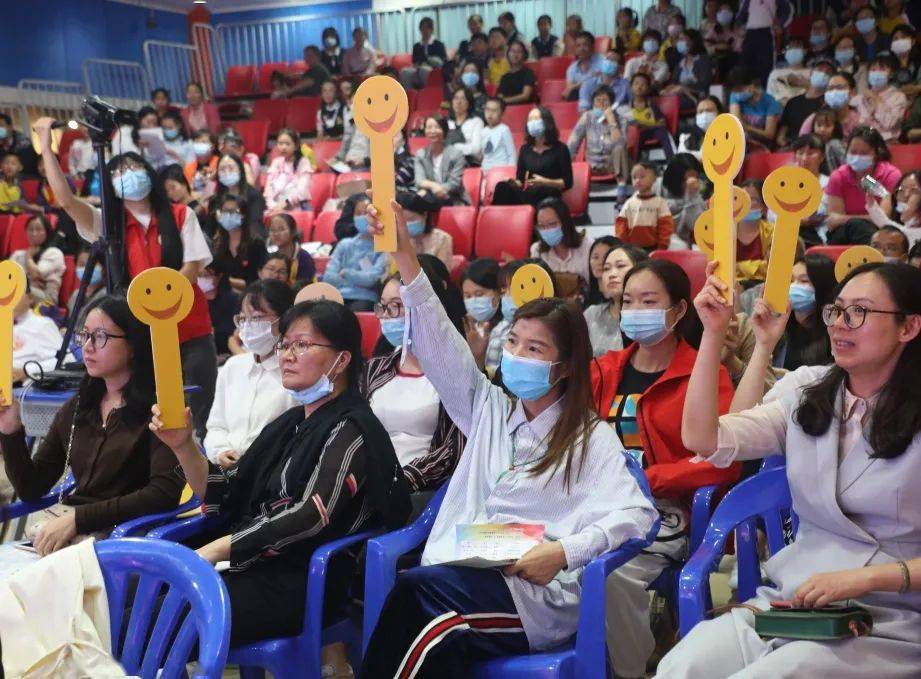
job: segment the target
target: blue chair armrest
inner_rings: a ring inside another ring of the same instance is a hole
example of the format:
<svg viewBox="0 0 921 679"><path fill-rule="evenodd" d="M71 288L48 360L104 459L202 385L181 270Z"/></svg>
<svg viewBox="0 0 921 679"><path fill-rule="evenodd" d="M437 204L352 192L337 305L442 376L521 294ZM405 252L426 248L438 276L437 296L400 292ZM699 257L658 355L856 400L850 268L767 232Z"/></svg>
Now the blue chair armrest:
<svg viewBox="0 0 921 679"><path fill-rule="evenodd" d="M74 490L76 483L72 473L68 473L67 477L58 485L54 487L45 495L37 500L29 502L23 501L18 501L4 507L0 507L0 517L4 521L15 519L52 506L58 502L61 495L67 496Z"/></svg>
<svg viewBox="0 0 921 679"><path fill-rule="evenodd" d="M147 534L149 530L186 512L201 507L201 500L194 495L190 500L169 511L142 516L122 523L116 526L110 534L110 538L141 537Z"/></svg>
<svg viewBox="0 0 921 679"><path fill-rule="evenodd" d="M367 546L363 634L363 643L362 648L366 648L389 593L395 584L397 561L399 557L417 547L427 539L449 484L445 483L434 495L428 505L414 522L406 527L368 541Z"/></svg>
<svg viewBox="0 0 921 679"><path fill-rule="evenodd" d="M147 537L165 539L175 543L207 531L217 529L227 524L227 518L220 516L207 516L203 514L190 517L155 528L147 533Z"/></svg>
<svg viewBox="0 0 921 679"><path fill-rule="evenodd" d="M714 504L714 500L721 486L717 485L709 485L700 487L696 490L692 501L690 527L689 546L688 553L693 554L703 539Z"/></svg>

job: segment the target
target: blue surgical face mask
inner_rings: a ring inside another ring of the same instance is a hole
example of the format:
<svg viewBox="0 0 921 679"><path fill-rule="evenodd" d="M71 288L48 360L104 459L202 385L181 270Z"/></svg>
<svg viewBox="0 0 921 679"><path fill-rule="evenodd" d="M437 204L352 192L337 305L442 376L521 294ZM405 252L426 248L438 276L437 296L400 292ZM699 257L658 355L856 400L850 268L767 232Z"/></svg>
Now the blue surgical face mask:
<svg viewBox="0 0 921 679"><path fill-rule="evenodd" d="M815 290L811 286L794 283L790 285L789 294L792 310L799 312L805 312L814 309L816 305Z"/></svg>
<svg viewBox="0 0 921 679"><path fill-rule="evenodd" d="M301 405L309 405L331 394L334 390L334 383L329 379L329 375L338 363L343 352L340 352L329 371L321 376L314 384L303 389L299 390L286 389L289 395Z"/></svg>
<svg viewBox="0 0 921 679"><path fill-rule="evenodd" d="M501 310L503 318L506 322L511 322L517 309L517 307L513 299L510 295L503 295L501 302Z"/></svg>
<svg viewBox="0 0 921 679"><path fill-rule="evenodd" d="M218 217L219 224L227 231L233 231L238 229L241 227L243 220L242 214L238 213L222 213Z"/></svg>
<svg viewBox="0 0 921 679"><path fill-rule="evenodd" d="M0 139L5 139L7 138L9 134L9 129L4 126L0 126Z"/></svg>
<svg viewBox="0 0 921 679"><path fill-rule="evenodd" d="M732 92L730 95L730 103L735 103L740 104L748 102L751 98L751 92L748 90L744 90L739 92Z"/></svg>
<svg viewBox="0 0 921 679"><path fill-rule="evenodd" d="M405 317L397 318L385 318L380 321L382 333L389 343L395 347L401 347L403 341L405 326Z"/></svg>
<svg viewBox="0 0 921 679"><path fill-rule="evenodd" d="M848 90L834 89L836 90L827 90L824 94L825 101L828 106L834 109L839 109L847 105L850 99L850 94Z"/></svg>
<svg viewBox="0 0 921 679"><path fill-rule="evenodd" d="M612 61L608 59L601 61L600 70L602 74L609 77L615 75L617 72L617 64Z"/></svg>
<svg viewBox="0 0 921 679"><path fill-rule="evenodd" d="M643 51L647 54L653 54L657 52L659 48L659 44L657 40L653 39L647 39L643 41Z"/></svg>
<svg viewBox="0 0 921 679"><path fill-rule="evenodd" d="M102 279L102 271L99 267L95 267L91 275L90 282L91 285L97 285L101 283ZM85 272L85 266L76 266L76 276L79 281L82 281L83 276Z"/></svg>
<svg viewBox="0 0 921 679"><path fill-rule="evenodd" d="M843 48L835 51L835 60L840 64L846 64L850 63L853 59L855 53L853 48Z"/></svg>
<svg viewBox="0 0 921 679"><path fill-rule="evenodd" d="M477 321L482 322L487 321L495 315L496 309L496 304L492 297L485 296L479 297L469 297L464 300L466 309L469 315Z"/></svg>
<svg viewBox="0 0 921 679"><path fill-rule="evenodd" d="M785 50L785 55L787 63L792 66L798 66L802 64L805 54L803 48L792 47Z"/></svg>
<svg viewBox="0 0 921 679"><path fill-rule="evenodd" d="M870 87L874 89L883 89L889 82L889 75L887 71L872 70L867 73L867 81Z"/></svg>
<svg viewBox="0 0 921 679"><path fill-rule="evenodd" d="M742 221L750 222L755 221L760 221L762 218L762 210L758 209L751 209L745 216Z"/></svg>
<svg viewBox="0 0 921 679"><path fill-rule="evenodd" d="M846 156L846 163L855 172L860 173L868 171L873 166L873 160L872 156L848 153Z"/></svg>
<svg viewBox="0 0 921 679"><path fill-rule="evenodd" d="M866 34L874 30L876 26L876 19L873 17L866 17L859 19L855 22L855 26L860 34Z"/></svg>
<svg viewBox="0 0 921 679"><path fill-rule="evenodd" d="M623 309L621 313L620 328L627 336L643 346L651 346L660 342L668 335L670 330L667 326L666 313L668 309Z"/></svg>
<svg viewBox="0 0 921 679"><path fill-rule="evenodd" d="M474 88L479 82L479 77L478 73L474 72L464 72L461 76L461 81L463 85L469 88Z"/></svg>
<svg viewBox="0 0 921 679"><path fill-rule="evenodd" d="M732 11L727 9L728 10L719 10L716 16L718 23L723 26L728 26L732 21L734 16Z"/></svg>
<svg viewBox="0 0 921 679"><path fill-rule="evenodd" d="M238 171L226 171L224 172L219 172L219 180L222 185L229 188L237 186L240 182L241 176Z"/></svg>
<svg viewBox="0 0 921 679"><path fill-rule="evenodd" d="M204 157L210 155L212 151L212 145L208 142L194 142L193 147L194 153L199 157Z"/></svg>
<svg viewBox="0 0 921 679"><path fill-rule="evenodd" d="M527 120L526 126L528 134L535 138L544 136L545 128L544 121L540 118L535 120Z"/></svg>
<svg viewBox="0 0 921 679"><path fill-rule="evenodd" d="M697 127L702 130L706 131L715 119L717 114L710 111L704 111L696 114L695 120Z"/></svg>
<svg viewBox="0 0 921 679"><path fill-rule="evenodd" d="M592 109L592 114L597 122L601 122L605 119L605 115L606 109Z"/></svg>
<svg viewBox="0 0 921 679"><path fill-rule="evenodd" d="M898 201L896 204L896 210L900 215L905 213L909 208L908 202Z"/></svg>
<svg viewBox="0 0 921 679"><path fill-rule="evenodd" d="M506 387L517 397L523 400L536 400L546 395L555 384L550 382L550 373L554 362L515 356L504 349L501 361L502 380Z"/></svg>
<svg viewBox="0 0 921 679"><path fill-rule="evenodd" d="M132 201L138 201L143 199L148 196L151 190L151 181L146 171L142 169L135 169L133 170L127 170L123 172L113 180L113 187L115 195L119 198Z"/></svg>
<svg viewBox="0 0 921 679"><path fill-rule="evenodd" d="M827 43L827 36L823 34L816 34L812 33L814 34L810 34L810 44L815 47L820 47Z"/></svg>
<svg viewBox="0 0 921 679"><path fill-rule="evenodd" d="M819 90L823 90L827 87L831 77L825 71L814 70L810 75L810 83L812 87Z"/></svg>
<svg viewBox="0 0 921 679"><path fill-rule="evenodd" d="M689 46L687 41L683 40L680 40L675 43L675 47L678 53L682 55L686 55L689 50Z"/></svg>
<svg viewBox="0 0 921 679"><path fill-rule="evenodd" d="M369 225L367 217L368 216L362 215L358 216L354 216L353 223L355 227L359 234L367 234L369 231Z"/></svg>
<svg viewBox="0 0 921 679"><path fill-rule="evenodd" d="M174 128L163 128L163 134L165 139L169 141L176 140L179 136L179 130Z"/></svg>
<svg viewBox="0 0 921 679"><path fill-rule="evenodd" d="M538 233L540 237L548 246L553 247L561 243L563 236L563 232L562 227L552 227L554 228L538 229Z"/></svg>
<svg viewBox="0 0 921 679"><path fill-rule="evenodd" d="M420 220L416 220L407 222L407 228L409 235L414 237L422 235L425 231L425 223Z"/></svg>

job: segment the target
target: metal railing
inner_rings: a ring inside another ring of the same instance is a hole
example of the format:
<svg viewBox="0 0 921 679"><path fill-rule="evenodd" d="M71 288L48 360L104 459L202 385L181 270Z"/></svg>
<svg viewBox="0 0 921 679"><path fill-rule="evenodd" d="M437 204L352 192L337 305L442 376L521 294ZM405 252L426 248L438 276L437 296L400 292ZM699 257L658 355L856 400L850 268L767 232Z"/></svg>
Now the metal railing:
<svg viewBox="0 0 921 679"><path fill-rule="evenodd" d="M139 63L127 61L89 58L83 62L84 85L88 93L135 104L135 109L149 100L151 86L145 67Z"/></svg>
<svg viewBox="0 0 921 679"><path fill-rule="evenodd" d="M162 87L169 90L172 101L182 103L186 102L185 93L187 84L191 81L200 79L196 76L201 72L196 67L198 60L198 50L196 46L172 42L153 40L144 41L143 48L146 70L150 83L155 87Z"/></svg>
<svg viewBox="0 0 921 679"><path fill-rule="evenodd" d="M18 94L19 113L21 117L21 130L30 130L32 121L42 116L50 116L59 120L68 120L77 118L84 95L84 88L82 84L77 82L59 81L36 79L24 79L19 81L17 88Z"/></svg>
<svg viewBox="0 0 921 679"><path fill-rule="evenodd" d="M192 43L196 50L196 58L193 72L196 80L202 84L208 96L213 97L215 93L223 92L226 74L226 66L222 58L222 52L218 44L218 39L215 31L211 24L197 23L192 26Z"/></svg>

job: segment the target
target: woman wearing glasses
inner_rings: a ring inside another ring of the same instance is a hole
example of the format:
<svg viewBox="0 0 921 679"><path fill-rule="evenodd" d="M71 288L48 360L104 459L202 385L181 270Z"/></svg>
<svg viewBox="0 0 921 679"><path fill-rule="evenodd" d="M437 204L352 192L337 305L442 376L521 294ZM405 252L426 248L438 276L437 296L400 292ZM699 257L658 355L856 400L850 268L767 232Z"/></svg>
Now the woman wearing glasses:
<svg viewBox="0 0 921 679"><path fill-rule="evenodd" d="M34 532L33 545L43 557L72 543L77 537L105 533L117 524L144 515L163 512L177 506L183 483L175 471L175 458L167 447L147 430L148 414L155 397L149 330L133 316L124 297L106 295L89 304L82 327L75 335L75 343L82 348L86 373L76 394L62 406L34 456L30 456L16 398L10 406L0 407L0 443L7 473L18 496L25 501L35 501L49 491L69 467L77 483L74 491L52 510L58 516L49 518Z"/></svg>
<svg viewBox="0 0 921 679"><path fill-rule="evenodd" d="M811 608L846 602L864 607L873 617L872 635L827 642L763 640L754 631L754 612L742 607L697 626L660 662L656 677L800 676L861 677L871 672L889 678L916 677L921 661L921 493L917 481L921 468L921 394L917 385L921 369L921 271L905 264L869 264L854 269L839 286L834 302L821 309L835 358L833 366L803 367L785 376L758 407L717 417L717 380L720 350L733 307L723 301L724 286L713 275L694 303L706 328L689 386L682 426L684 444L717 466L783 452L795 511L800 520L796 540L769 559L764 568L773 586L761 587L750 604L764 611L773 601L792 601L794 606ZM752 323L763 326L776 340L783 332L784 316L773 317L760 302Z"/></svg>
<svg viewBox="0 0 921 679"><path fill-rule="evenodd" d="M239 313L233 319L245 352L230 357L219 370L214 400L207 424L207 432L203 444L209 460L226 470L235 465L266 425L296 404L282 385L281 371L275 347L279 337L278 325L281 317L294 304L294 292L288 285L276 280L265 280L253 283L244 291Z"/></svg>
<svg viewBox="0 0 921 679"><path fill-rule="evenodd" d="M408 490L389 437L357 389L362 367L361 329L355 315L341 304L325 301L299 303L285 313L278 324L280 339L275 346L283 386L297 405L263 428L237 465L225 470L202 457L189 428L164 430L155 405L150 427L174 452L192 489L204 499L206 513L227 518L227 533L197 551L212 563L229 560L231 569L223 574L231 600L231 645L300 634L304 620L307 565L316 546L368 528L401 526L409 512ZM345 599L345 583L327 588L327 604L333 609ZM345 567L335 570L347 578L351 571Z"/></svg>
<svg viewBox="0 0 921 679"><path fill-rule="evenodd" d="M113 282L118 286L151 267L166 266L177 270L189 279L194 291L194 302L191 312L178 326L183 371L186 383L199 386L200 390L189 396L197 432L202 437L213 397L217 370L216 350L207 300L198 285L198 278L213 258L195 212L184 204L170 204L163 181L140 155L130 152L112 157L108 165L115 197L113 208L117 218L124 220L125 280ZM74 195L51 147L51 118L41 118L34 125L39 141L48 183L62 208L75 222L80 236L90 242L99 239L102 228L102 215L100 209Z"/></svg>

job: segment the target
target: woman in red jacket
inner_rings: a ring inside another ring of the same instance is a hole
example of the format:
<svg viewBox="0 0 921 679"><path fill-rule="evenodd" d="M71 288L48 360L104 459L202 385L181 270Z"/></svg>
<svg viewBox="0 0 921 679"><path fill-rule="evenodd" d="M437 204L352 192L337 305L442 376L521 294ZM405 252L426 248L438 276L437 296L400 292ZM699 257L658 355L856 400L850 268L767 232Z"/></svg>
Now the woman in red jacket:
<svg viewBox="0 0 921 679"><path fill-rule="evenodd" d="M669 564L686 559L689 506L695 490L703 485L732 483L739 477L739 466L719 470L706 462L693 462L694 454L685 448L681 439L681 419L690 374L696 358L701 328L690 298L690 281L680 266L666 260L651 259L637 263L625 277L621 316L621 331L634 341L627 349L609 352L593 361L592 374L596 407L599 415L614 426L625 447L642 461L661 519L661 529L656 542L632 561L615 571L607 581L609 648L617 648L621 667L633 668L623 676L643 676L647 660L655 645L649 622L649 599L646 589ZM727 370L721 366L719 386L719 413L728 412L734 389Z"/></svg>

